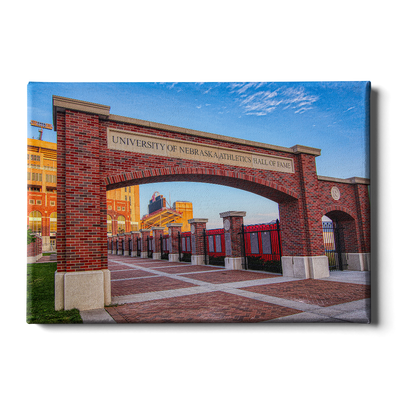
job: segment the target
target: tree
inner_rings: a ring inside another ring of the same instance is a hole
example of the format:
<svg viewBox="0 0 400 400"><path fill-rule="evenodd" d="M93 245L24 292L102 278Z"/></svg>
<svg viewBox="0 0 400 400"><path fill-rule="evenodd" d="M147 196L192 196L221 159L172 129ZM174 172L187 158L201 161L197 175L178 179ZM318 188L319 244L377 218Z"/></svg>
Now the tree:
<svg viewBox="0 0 400 400"><path fill-rule="evenodd" d="M36 241L36 236L34 236L32 230L28 228L27 233L27 244L30 245L28 244L32 243Z"/></svg>

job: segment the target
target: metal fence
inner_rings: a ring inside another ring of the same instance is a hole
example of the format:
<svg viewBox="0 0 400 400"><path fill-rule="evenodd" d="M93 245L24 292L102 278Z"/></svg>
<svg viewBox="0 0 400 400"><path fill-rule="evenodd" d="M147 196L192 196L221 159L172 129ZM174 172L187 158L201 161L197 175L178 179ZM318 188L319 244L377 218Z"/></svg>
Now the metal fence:
<svg viewBox="0 0 400 400"><path fill-rule="evenodd" d="M345 255L344 228L337 222L331 221L322 221L325 254L328 258L329 262L329 270L343 270L347 265L347 261Z"/></svg>

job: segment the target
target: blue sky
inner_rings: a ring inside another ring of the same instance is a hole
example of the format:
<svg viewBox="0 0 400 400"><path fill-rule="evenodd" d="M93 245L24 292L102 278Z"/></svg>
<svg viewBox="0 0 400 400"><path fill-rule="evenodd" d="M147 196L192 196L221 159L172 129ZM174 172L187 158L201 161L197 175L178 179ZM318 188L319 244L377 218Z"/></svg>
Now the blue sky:
<svg viewBox="0 0 400 400"><path fill-rule="evenodd" d="M358 177L369 177L368 153L369 143L367 112L368 91L366 82L274 83L217 83L211 82L181 83L37 83L28 84L28 108L27 129L29 138L38 137L38 128L30 127L30 119L52 124L52 94L108 105L112 114L136 118L239 138L288 147L298 144L321 149L321 156L316 159L318 174L340 178ZM141 185L141 215L147 213L147 204L153 192L158 191L173 202L177 200L193 201L194 217L209 218L208 227L221 227L220 212L231 210L246 211L245 224L268 222L279 217L277 204L253 194L228 187L198 183L170 183ZM56 132L44 130L43 140L56 142Z"/></svg>

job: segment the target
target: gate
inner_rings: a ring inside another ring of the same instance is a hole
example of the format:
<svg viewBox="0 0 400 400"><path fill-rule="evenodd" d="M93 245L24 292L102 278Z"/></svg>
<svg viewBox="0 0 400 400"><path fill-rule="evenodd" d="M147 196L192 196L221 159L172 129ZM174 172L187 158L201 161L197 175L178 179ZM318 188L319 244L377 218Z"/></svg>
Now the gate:
<svg viewBox="0 0 400 400"><path fill-rule="evenodd" d="M132 240L130 237L128 241L129 251L129 256L132 256Z"/></svg>
<svg viewBox="0 0 400 400"><path fill-rule="evenodd" d="M206 260L206 264L221 266L225 266L225 244L224 229L214 229L210 230L204 230L203 234L205 254Z"/></svg>
<svg viewBox="0 0 400 400"><path fill-rule="evenodd" d="M281 257L281 245L279 219L276 222L271 224L263 224L246 226L242 225L242 229L243 269L256 270L260 270L275 273L282 274Z"/></svg>
<svg viewBox="0 0 400 400"><path fill-rule="evenodd" d="M121 243L122 244L121 255L124 255L125 249L125 238L122 238Z"/></svg>
<svg viewBox="0 0 400 400"><path fill-rule="evenodd" d="M148 258L152 258L153 252L153 241L152 237L148 236L147 235L146 241L147 239L147 256Z"/></svg>
<svg viewBox="0 0 400 400"><path fill-rule="evenodd" d="M141 257L141 239L139 236L137 239L137 256L140 257Z"/></svg>
<svg viewBox="0 0 400 400"><path fill-rule="evenodd" d="M161 259L165 259L168 260L169 256L169 247L168 245L169 235L163 236L162 234L160 237L160 238Z"/></svg>
<svg viewBox="0 0 400 400"><path fill-rule="evenodd" d="M347 266L347 262L344 256L345 251L344 234L344 229L338 222L330 221L322 221L323 231L323 235L325 251L325 255L328 257L329 263L329 271L338 270L342 271Z"/></svg>
<svg viewBox="0 0 400 400"><path fill-rule="evenodd" d="M179 257L179 261L187 262L191 262L191 234L190 232L186 232L182 233L178 232L178 245Z"/></svg>

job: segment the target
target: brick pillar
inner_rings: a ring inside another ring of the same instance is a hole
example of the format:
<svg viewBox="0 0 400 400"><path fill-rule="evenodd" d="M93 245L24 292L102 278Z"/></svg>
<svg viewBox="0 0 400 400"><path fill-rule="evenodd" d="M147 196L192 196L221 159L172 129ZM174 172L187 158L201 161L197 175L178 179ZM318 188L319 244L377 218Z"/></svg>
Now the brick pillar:
<svg viewBox="0 0 400 400"><path fill-rule="evenodd" d="M191 226L191 247L192 251L191 260L192 265L206 264L205 258L204 237L204 231L206 228L206 224L209 220L207 219L194 218L187 221Z"/></svg>
<svg viewBox="0 0 400 400"><path fill-rule="evenodd" d="M80 310L101 308L111 302L111 284L107 261L106 186L101 177L103 170L103 147L106 143L105 139L106 131L100 129L100 117L108 117L110 107L86 103L86 108L81 101L53 96L53 116L57 133L57 197L58 233L57 237L58 245L57 272L55 278L55 310L76 308Z"/></svg>
<svg viewBox="0 0 400 400"><path fill-rule="evenodd" d="M140 232L138 231L133 231L132 233L131 231L132 243L132 252L131 256L133 257L137 257L138 255L137 241L140 236Z"/></svg>
<svg viewBox="0 0 400 400"><path fill-rule="evenodd" d="M310 278L315 279L329 277L329 266L328 259L325 255L323 237L323 233L321 227L321 222L322 212L320 202L320 194L318 190L318 180L315 163L315 157L320 154L301 145L292 147L296 156L296 171L300 184L299 199L279 204L282 245L282 268L284 276L300 278Z"/></svg>
<svg viewBox="0 0 400 400"><path fill-rule="evenodd" d="M179 260L179 235L181 231L181 229L183 225L182 223L170 223L166 225L169 230L169 257L168 255L169 262L178 262Z"/></svg>
<svg viewBox="0 0 400 400"><path fill-rule="evenodd" d="M153 259L161 259L161 248L160 237L161 237L164 230L164 227L152 227L153 245Z"/></svg>
<svg viewBox="0 0 400 400"><path fill-rule="evenodd" d="M148 258L148 247L147 238L151 236L150 235L151 229L142 229L140 230L141 234L141 258Z"/></svg>
<svg viewBox="0 0 400 400"><path fill-rule="evenodd" d="M123 238L124 234L118 234L117 237L117 245L118 243L117 248L118 248L117 255L122 255L123 251Z"/></svg>
<svg viewBox="0 0 400 400"><path fill-rule="evenodd" d="M117 255L118 253L118 237L117 235L113 235L112 237L113 247L112 254Z"/></svg>
<svg viewBox="0 0 400 400"><path fill-rule="evenodd" d="M129 241L131 237L131 233L125 233L124 236L124 256L130 257L129 250Z"/></svg>
<svg viewBox="0 0 400 400"><path fill-rule="evenodd" d="M220 217L223 218L223 225L225 232L224 236L225 238L225 249L226 253L225 260L225 269L242 269L243 261L243 252L242 248L243 244L242 231L243 219L246 215L246 212L242 211L228 211L226 212L220 213Z"/></svg>

